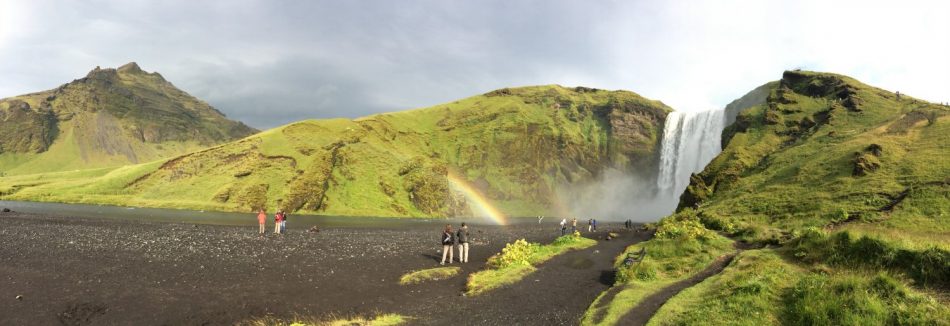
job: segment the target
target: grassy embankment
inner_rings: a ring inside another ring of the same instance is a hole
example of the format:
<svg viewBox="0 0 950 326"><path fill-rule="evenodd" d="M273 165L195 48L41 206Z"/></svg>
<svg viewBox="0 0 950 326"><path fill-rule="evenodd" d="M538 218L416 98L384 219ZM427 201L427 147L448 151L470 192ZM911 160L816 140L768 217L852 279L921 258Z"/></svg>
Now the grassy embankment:
<svg viewBox="0 0 950 326"><path fill-rule="evenodd" d="M408 322L412 318L396 314L381 314L371 318L357 317L349 318L329 319L331 320L308 317L299 317L295 318L291 321L285 321L277 318L267 317L239 323L239 325L254 326L350 326L393 326L402 325Z"/></svg>
<svg viewBox="0 0 950 326"><path fill-rule="evenodd" d="M620 288L606 291L593 302L581 321L581 325L613 325L645 298L667 286L686 279L701 271L714 261L733 251L732 241L704 228L696 219L684 215L667 218L658 223L656 235L653 239L630 246L618 257L615 263L617 274L615 286ZM630 266L625 266L623 261L628 253L636 253L645 248L646 254L643 260ZM605 297L609 291L617 291L611 299Z"/></svg>
<svg viewBox="0 0 950 326"><path fill-rule="evenodd" d="M505 285L514 284L537 270L535 266L544 262L556 256L572 250L584 249L596 245L596 241L580 236L579 232L574 234L562 236L556 239L551 244L543 245L535 243L530 243L522 239L506 245L502 252L489 258L486 269L469 275L466 287L466 293L470 295L477 295Z"/></svg>
<svg viewBox="0 0 950 326"><path fill-rule="evenodd" d="M447 279L456 276L461 271L461 267L454 266L452 267L441 267L412 271L401 276L399 282L402 285L418 284L427 281L434 281Z"/></svg>
<svg viewBox="0 0 950 326"><path fill-rule="evenodd" d="M450 172L476 188L508 215L532 215L550 211L559 185L589 181L607 166L627 168L632 171L652 170L660 126L670 108L627 91L609 91L553 86L504 89L424 109L374 115L353 120L339 119L303 121L269 130L241 140L154 163L121 168L0 178L1 199L61 202L79 202L118 205L248 212L262 206L272 211L278 207L299 213L352 216L403 216L407 217L464 216L473 213L459 193L453 191L447 177Z"/></svg>

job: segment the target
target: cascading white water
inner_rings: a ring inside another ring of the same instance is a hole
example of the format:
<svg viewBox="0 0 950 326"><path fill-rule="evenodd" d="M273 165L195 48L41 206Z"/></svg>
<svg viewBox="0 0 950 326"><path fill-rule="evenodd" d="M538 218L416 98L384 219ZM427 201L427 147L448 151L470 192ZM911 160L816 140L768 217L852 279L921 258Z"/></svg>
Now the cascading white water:
<svg viewBox="0 0 950 326"><path fill-rule="evenodd" d="M572 214L580 216L599 216L606 219L623 220L630 219L643 222L655 221L674 212L678 205L680 196L688 185L690 174L700 172L721 150L721 134L725 125L725 115L723 109L698 112L672 112L667 116L660 142L659 168L655 175L632 174L621 170L609 169L603 173L597 181L587 184L569 186L558 190L559 196L571 204Z"/></svg>
<svg viewBox="0 0 950 326"><path fill-rule="evenodd" d="M707 111L682 113L674 111L668 115L664 126L663 137L661 141L661 151L659 171L657 178L658 196L675 196L677 201L680 193L684 191L688 184L690 175L701 171L721 150L720 136L725 126L725 118L723 109L716 109Z"/></svg>

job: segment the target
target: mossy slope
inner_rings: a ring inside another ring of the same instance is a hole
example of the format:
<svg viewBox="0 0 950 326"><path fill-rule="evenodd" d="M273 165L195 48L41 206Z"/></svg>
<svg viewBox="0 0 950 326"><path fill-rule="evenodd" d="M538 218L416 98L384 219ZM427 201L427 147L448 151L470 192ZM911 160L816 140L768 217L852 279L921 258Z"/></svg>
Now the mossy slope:
<svg viewBox="0 0 950 326"><path fill-rule="evenodd" d="M0 100L0 174L11 175L116 166L145 162L186 153L205 147L230 141L250 135L257 131L239 122L226 119L224 115L204 102L178 89L157 73L146 73L133 62L116 69L94 69L86 76L52 90L28 94Z"/></svg>
<svg viewBox="0 0 950 326"><path fill-rule="evenodd" d="M428 108L370 116L353 120L342 119L302 121L274 129L234 142L167 160L136 171L134 178L102 175L93 178L57 176L55 182L35 185L35 177L8 178L5 182L21 186L5 197L10 199L97 202L113 204L244 211L259 207L335 215L415 216L461 216L473 213L471 206L449 182L449 174L470 185L499 206L505 214L542 214L555 208L557 187L592 180L609 167L650 176L655 170L658 136L669 108L660 102L648 100L630 92L547 86L504 89Z"/></svg>
<svg viewBox="0 0 950 326"><path fill-rule="evenodd" d="M781 81L772 85L765 103L747 108L738 115L735 123L724 131L724 151L693 179L681 199L680 208L696 207L707 225L739 234L748 239L778 242L793 236L795 231L812 227L854 230L898 241L902 238L911 238L917 247L937 246L946 249L950 243L950 150L950 108L865 85L849 77L826 73L786 71Z"/></svg>

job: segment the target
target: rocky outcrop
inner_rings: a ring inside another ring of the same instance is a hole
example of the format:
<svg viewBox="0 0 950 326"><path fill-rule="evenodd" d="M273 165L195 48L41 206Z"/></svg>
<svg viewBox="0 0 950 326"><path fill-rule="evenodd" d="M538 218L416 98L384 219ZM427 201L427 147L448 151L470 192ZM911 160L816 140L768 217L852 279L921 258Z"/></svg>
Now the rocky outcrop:
<svg viewBox="0 0 950 326"><path fill-rule="evenodd" d="M21 153L39 153L47 150L57 135L57 122L56 115L46 105L34 109L26 102L13 99L0 104L0 153L8 152Z"/></svg>

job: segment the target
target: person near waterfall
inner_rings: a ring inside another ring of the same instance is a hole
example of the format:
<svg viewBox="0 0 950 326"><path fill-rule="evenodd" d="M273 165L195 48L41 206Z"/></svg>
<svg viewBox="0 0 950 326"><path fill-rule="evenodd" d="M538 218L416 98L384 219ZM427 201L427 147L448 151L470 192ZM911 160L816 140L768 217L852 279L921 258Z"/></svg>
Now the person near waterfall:
<svg viewBox="0 0 950 326"><path fill-rule="evenodd" d="M260 236L264 236L265 232L265 224L267 216L267 215L263 208L260 208L258 212L257 219L258 217L259 227L259 232Z"/></svg>
<svg viewBox="0 0 950 326"><path fill-rule="evenodd" d="M446 256L448 256L448 260L450 264L454 262L453 254L454 250L455 238L451 225L447 224L441 236L442 252L442 257L440 265L444 265L446 261Z"/></svg>

